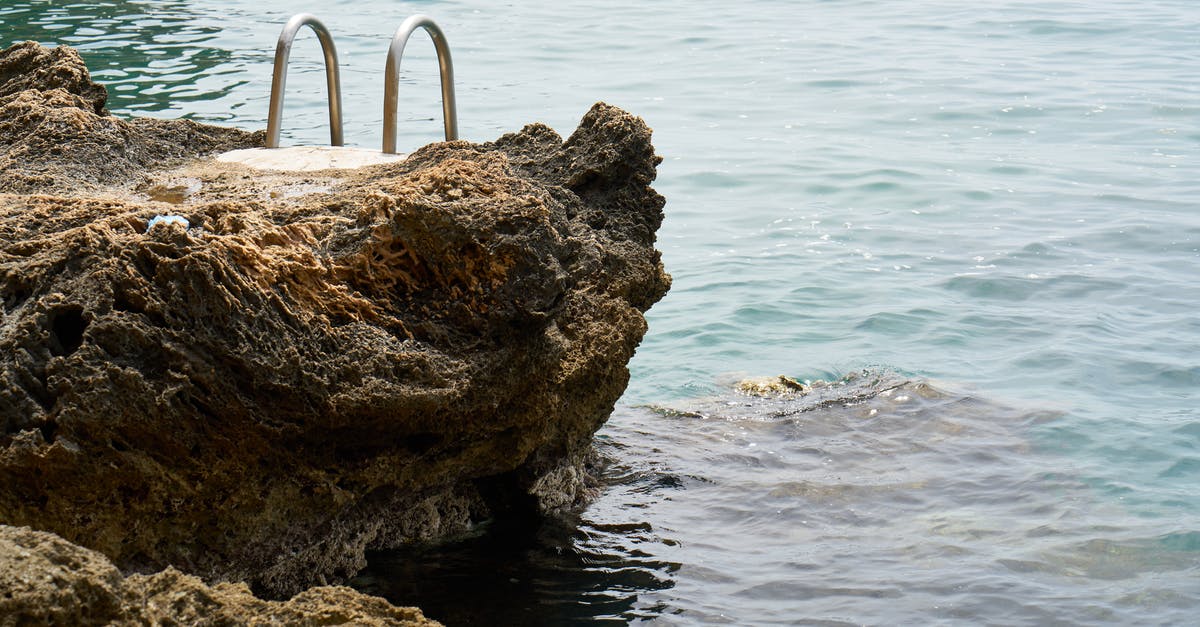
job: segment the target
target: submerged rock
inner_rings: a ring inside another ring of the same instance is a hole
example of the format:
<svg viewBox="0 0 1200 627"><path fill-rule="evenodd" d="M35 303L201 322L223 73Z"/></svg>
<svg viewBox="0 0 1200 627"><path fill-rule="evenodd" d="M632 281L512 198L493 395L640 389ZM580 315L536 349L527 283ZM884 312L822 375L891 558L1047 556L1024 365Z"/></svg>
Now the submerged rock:
<svg viewBox="0 0 1200 627"><path fill-rule="evenodd" d="M784 375L779 375L772 377L761 377L744 379L736 382L735 389L744 394L759 396L765 396L779 394L801 393L805 391L805 386L794 378Z"/></svg>
<svg viewBox="0 0 1200 627"><path fill-rule="evenodd" d="M77 91L25 89L0 98L0 191L38 190L38 195L0 195L0 523L44 529L105 554L121 569L152 573L168 566L215 581L247 581L264 593L284 597L312 585L344 581L365 565L364 551L454 535L492 517L536 515L579 504L586 495L591 436L607 418L629 380L626 365L647 328L643 314L670 286L654 244L664 200L650 188L658 161L643 121L610 105L596 104L567 141L540 123L482 145L462 141L429 145L400 163L318 174L267 173L213 161L194 161L179 170L177 156L209 154L216 146L247 143L255 136L180 121L126 122L105 116ZM78 123L41 125L21 136L6 133L30 111L12 103L54 100L56 108L33 114ZM88 149L57 154L47 147L75 143ZM162 137L178 138L170 154L159 150Z"/></svg>
<svg viewBox="0 0 1200 627"><path fill-rule="evenodd" d="M0 525L0 616L1 625L152 625L175 624L200 625L370 625L404 627L434 627L441 624L427 619L417 608L397 608L381 598L365 595L345 587L321 587L309 589L284 602L268 602L255 597L244 583L219 583L211 587L196 578L169 567L158 574L125 576L102 554L74 545L51 533Z"/></svg>

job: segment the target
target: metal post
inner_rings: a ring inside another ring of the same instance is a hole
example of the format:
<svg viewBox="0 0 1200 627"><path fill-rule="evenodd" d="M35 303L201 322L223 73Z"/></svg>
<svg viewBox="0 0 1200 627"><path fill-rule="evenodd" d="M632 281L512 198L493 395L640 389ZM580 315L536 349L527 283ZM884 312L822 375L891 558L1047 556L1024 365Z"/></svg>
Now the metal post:
<svg viewBox="0 0 1200 627"><path fill-rule="evenodd" d="M329 111L331 146L343 146L342 106L339 73L336 49L329 31L316 17L310 14L296 14L286 23L279 37L276 50L270 99L266 148L277 148L279 145L284 92L288 62L293 42L300 28L306 25L311 27L318 37L322 48L326 70L329 96Z"/></svg>
<svg viewBox="0 0 1200 627"><path fill-rule="evenodd" d="M405 46L412 33L418 28L423 28L429 33L436 49L440 73L445 134L446 141L452 141L458 138L456 104L454 91L452 61L447 41L442 31L431 18L423 15L414 15L405 20L397 30L390 44L385 71L383 153L392 154L397 153L397 127L399 78L401 57Z"/></svg>

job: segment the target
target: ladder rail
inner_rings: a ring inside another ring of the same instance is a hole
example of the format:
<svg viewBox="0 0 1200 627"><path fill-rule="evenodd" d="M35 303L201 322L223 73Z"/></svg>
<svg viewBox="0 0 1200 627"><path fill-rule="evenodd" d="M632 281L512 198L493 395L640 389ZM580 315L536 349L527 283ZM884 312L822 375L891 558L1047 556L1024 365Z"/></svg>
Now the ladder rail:
<svg viewBox="0 0 1200 627"><path fill-rule="evenodd" d="M432 19L424 15L413 15L405 20L394 34L389 49L385 71L383 142L383 153L395 154L397 150L397 127L399 82L401 57L407 41L418 28L423 28L430 36L433 41L437 55L440 75L445 136L446 142L458 139L457 115L453 79L453 69L449 47L445 35Z"/></svg>
<svg viewBox="0 0 1200 627"><path fill-rule="evenodd" d="M286 23L280 34L276 48L270 100L266 144L266 148L278 148L280 139L283 103L288 61L294 40L301 28L308 25L316 34L323 52L329 96L329 113L331 146L340 146L344 145L342 115L342 104L337 53L331 34L322 22L312 14L302 13L294 16Z"/></svg>

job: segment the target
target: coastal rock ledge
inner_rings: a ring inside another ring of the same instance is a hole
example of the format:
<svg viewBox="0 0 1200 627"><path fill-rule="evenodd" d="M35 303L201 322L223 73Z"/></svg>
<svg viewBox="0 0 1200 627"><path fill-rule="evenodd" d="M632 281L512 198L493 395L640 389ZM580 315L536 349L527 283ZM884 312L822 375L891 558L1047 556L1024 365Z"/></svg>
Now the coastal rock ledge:
<svg viewBox="0 0 1200 627"><path fill-rule="evenodd" d="M309 589L284 602L264 601L255 597L244 583L219 583L211 587L196 578L169 567L158 574L124 576L104 555L69 543L54 534L0 525L0 625L126 626L155 625L265 625L323 626L349 624L363 626L414 627L438 627L442 624L426 619L417 608L397 608L381 598L368 596L344 587L321 587Z"/></svg>
<svg viewBox="0 0 1200 627"><path fill-rule="evenodd" d="M567 141L538 123L488 143L451 142L428 145L401 162L351 170L292 173L261 171L208 159L214 152L259 145L263 135L181 121L120 120L104 110L104 95L73 50L25 43L0 52L0 524L44 530L104 555L126 574L174 569L214 582L246 582L259 594L282 599L314 586L345 582L365 565L365 551L455 536L495 518L543 515L579 505L588 495L591 440L628 384L627 364L647 328L642 314L665 294L670 283L654 245L665 200L650 187L658 163L644 122L608 104L595 105Z"/></svg>

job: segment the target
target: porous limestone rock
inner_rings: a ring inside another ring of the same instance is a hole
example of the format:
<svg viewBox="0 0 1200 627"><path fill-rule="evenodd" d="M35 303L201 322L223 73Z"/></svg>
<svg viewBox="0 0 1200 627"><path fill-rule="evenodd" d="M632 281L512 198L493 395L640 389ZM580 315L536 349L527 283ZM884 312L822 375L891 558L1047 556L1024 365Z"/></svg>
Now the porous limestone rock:
<svg viewBox="0 0 1200 627"><path fill-rule="evenodd" d="M283 602L265 601L254 596L244 583L219 583L210 587L197 578L169 567L158 574L125 576L102 554L74 545L51 533L0 524L0 627L31 625L132 627L136 625L274 625L321 626L344 625L410 627L437 627L440 623L426 619L418 609L395 607L382 598L365 595L345 587L314 587Z"/></svg>
<svg viewBox="0 0 1200 627"><path fill-rule="evenodd" d="M50 50L30 40L12 46L0 52L0 98L24 91L45 92L60 89L78 97L82 103L80 107L98 115L106 115L107 90L103 86L92 81L85 65L77 51L64 45Z"/></svg>
<svg viewBox="0 0 1200 627"><path fill-rule="evenodd" d="M0 412L0 523L44 529L107 555L122 570L149 573L171 566L211 581L245 581L269 596L289 596L312 585L345 581L365 564L364 551L456 535L491 517L536 515L579 504L587 495L591 436L607 418L628 381L627 363L647 328L643 314L670 286L654 244L664 201L650 186L658 163L643 120L608 105L596 104L567 141L540 123L482 145L461 141L428 145L401 162L353 170L295 173L255 171L243 165L180 159L249 143L255 136L181 121L127 122L97 113L95 103L69 88L18 90L0 98Z"/></svg>
<svg viewBox="0 0 1200 627"><path fill-rule="evenodd" d="M156 169L202 155L262 145L266 131L250 133L236 129L208 126L185 120L164 120L145 118L123 120L107 114L104 105L108 94L103 86L93 82L77 52L69 47L47 49L34 42L23 42L0 51L0 192L30 193L46 191L58 194L94 193L112 183L133 181L150 169Z"/></svg>

